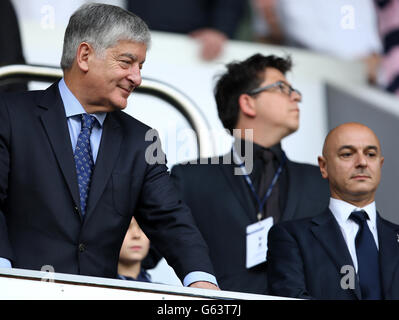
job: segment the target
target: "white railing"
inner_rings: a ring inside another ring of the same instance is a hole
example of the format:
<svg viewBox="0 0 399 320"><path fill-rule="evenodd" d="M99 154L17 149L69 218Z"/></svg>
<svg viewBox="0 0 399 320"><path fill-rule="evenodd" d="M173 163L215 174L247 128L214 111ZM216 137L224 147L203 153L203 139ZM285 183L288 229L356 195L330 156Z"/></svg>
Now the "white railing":
<svg viewBox="0 0 399 320"><path fill-rule="evenodd" d="M249 300L281 300L286 298L272 296L225 291L219 291L175 286L153 283L147 283L134 281L104 278L39 271L20 269L0 269L0 300L15 300L13 299L36 300L44 299L57 300L84 300L88 299L93 300L109 300L116 299L121 300L125 299L140 300L177 300L188 299Z"/></svg>

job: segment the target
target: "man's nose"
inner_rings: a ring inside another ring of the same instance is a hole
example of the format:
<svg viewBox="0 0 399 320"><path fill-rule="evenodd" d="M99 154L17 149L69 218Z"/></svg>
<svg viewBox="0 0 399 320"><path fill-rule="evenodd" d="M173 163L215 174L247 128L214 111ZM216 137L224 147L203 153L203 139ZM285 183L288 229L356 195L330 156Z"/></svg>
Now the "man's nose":
<svg viewBox="0 0 399 320"><path fill-rule="evenodd" d="M356 166L361 167L367 167L367 159L366 155L362 154L358 154L357 159L357 161Z"/></svg>
<svg viewBox="0 0 399 320"><path fill-rule="evenodd" d="M141 235L141 234L140 230L134 230L133 232L132 230L131 237L133 239L140 239Z"/></svg>
<svg viewBox="0 0 399 320"><path fill-rule="evenodd" d="M138 87L141 83L142 82L141 71L139 67L139 66L134 65L130 70L129 74L128 75L128 79L132 82L135 87Z"/></svg>
<svg viewBox="0 0 399 320"><path fill-rule="evenodd" d="M301 93L300 93L297 91L293 90L291 93L291 94L290 98L294 101L298 102L298 103L302 101L302 97Z"/></svg>

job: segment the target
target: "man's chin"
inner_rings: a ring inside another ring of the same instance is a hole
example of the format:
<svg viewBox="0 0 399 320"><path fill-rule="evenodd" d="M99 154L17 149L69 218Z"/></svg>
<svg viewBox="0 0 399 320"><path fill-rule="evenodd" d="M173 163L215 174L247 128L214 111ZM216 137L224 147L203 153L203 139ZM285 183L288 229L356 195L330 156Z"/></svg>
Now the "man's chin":
<svg viewBox="0 0 399 320"><path fill-rule="evenodd" d="M372 186L363 185L365 186L360 186L351 190L351 194L355 197L362 197L370 195L374 193L376 189L371 187Z"/></svg>
<svg viewBox="0 0 399 320"><path fill-rule="evenodd" d="M119 101L115 103L112 103L110 106L111 111L124 110L127 106L128 105L127 100L122 100L124 101Z"/></svg>
<svg viewBox="0 0 399 320"><path fill-rule="evenodd" d="M289 130L287 130L287 134L285 136L291 135L292 134L296 132L299 128L299 124L294 124L290 125L287 129Z"/></svg>

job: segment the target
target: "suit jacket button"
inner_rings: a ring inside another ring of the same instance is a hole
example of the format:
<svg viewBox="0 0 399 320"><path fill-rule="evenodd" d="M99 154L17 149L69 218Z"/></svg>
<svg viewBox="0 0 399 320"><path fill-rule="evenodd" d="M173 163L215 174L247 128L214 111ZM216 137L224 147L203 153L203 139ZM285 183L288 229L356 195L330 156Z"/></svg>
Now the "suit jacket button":
<svg viewBox="0 0 399 320"><path fill-rule="evenodd" d="M78 215L79 213L79 209L76 205L74 208L74 210Z"/></svg>
<svg viewBox="0 0 399 320"><path fill-rule="evenodd" d="M80 243L78 247L80 253L81 251L81 253L84 252L86 250L86 246L82 243Z"/></svg>

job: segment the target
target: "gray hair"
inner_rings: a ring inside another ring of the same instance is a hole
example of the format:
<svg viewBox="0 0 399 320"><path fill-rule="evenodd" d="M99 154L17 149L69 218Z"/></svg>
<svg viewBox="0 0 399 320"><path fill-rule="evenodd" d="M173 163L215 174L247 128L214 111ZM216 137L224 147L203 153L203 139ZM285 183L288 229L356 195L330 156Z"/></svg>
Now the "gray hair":
<svg viewBox="0 0 399 320"><path fill-rule="evenodd" d="M86 42L92 45L97 55L102 55L106 49L116 45L117 41L126 40L145 44L150 47L151 37L149 29L146 23L140 18L134 14L116 6L98 3L91 3L83 5L72 14L65 32L63 50L61 61L61 68L64 70L71 69L78 47L82 42Z"/></svg>

